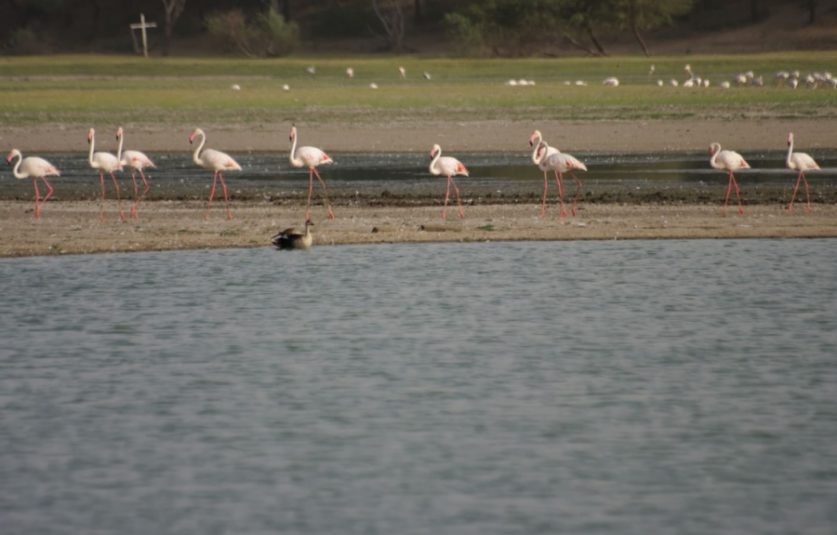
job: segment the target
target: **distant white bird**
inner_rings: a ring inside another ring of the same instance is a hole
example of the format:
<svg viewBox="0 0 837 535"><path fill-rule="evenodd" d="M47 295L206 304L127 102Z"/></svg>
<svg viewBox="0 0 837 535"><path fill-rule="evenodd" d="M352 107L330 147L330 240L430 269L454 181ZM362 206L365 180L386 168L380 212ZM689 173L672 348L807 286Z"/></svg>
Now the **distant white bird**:
<svg viewBox="0 0 837 535"><path fill-rule="evenodd" d="M235 84L231 85L231 90L235 91L239 91L241 90L241 86L238 84Z"/></svg>
<svg viewBox="0 0 837 535"><path fill-rule="evenodd" d="M424 78L428 80L431 80L432 78L431 74L429 72L425 71L423 74Z"/></svg>
<svg viewBox="0 0 837 535"><path fill-rule="evenodd" d="M399 66L398 69L401 79L406 79L406 70L403 66Z"/></svg>
<svg viewBox="0 0 837 535"><path fill-rule="evenodd" d="M134 193L134 203L131 208L130 213L132 217L138 218L138 207L150 188L149 184L144 174L143 169L149 167L154 168L155 166L148 156L139 151L131 150L122 151L124 139L124 132L121 126L117 130L116 136L118 143L117 157L123 167L128 167L131 171L131 176ZM139 195L138 188L135 176L135 171L139 171L144 187L143 195Z"/></svg>
<svg viewBox="0 0 837 535"><path fill-rule="evenodd" d="M731 85L729 81L723 81L722 83L721 81L720 87L724 89L728 89L732 86Z"/></svg>
<svg viewBox="0 0 837 535"><path fill-rule="evenodd" d="M306 67L306 72L311 75L315 75L316 73L316 67L312 65Z"/></svg>
<svg viewBox="0 0 837 535"><path fill-rule="evenodd" d="M213 177L206 212L204 218L208 218L211 203L215 195L217 182L219 178L224 196L225 204L227 215L227 219L232 219L232 214L229 207L229 199L228 190L223 175L223 171L242 171L241 166L231 157L226 153L209 148L204 150L204 146L206 141L206 135L202 129L196 127L188 138L191 145L196 138L200 136L200 141L193 154L193 162L199 166L213 171Z"/></svg>
<svg viewBox="0 0 837 535"><path fill-rule="evenodd" d="M576 86L585 87L588 85L586 81L580 80L576 80L575 83Z"/></svg>
<svg viewBox="0 0 837 535"><path fill-rule="evenodd" d="M669 84L673 87L677 87L679 86L679 82L675 79L671 79L669 82Z"/></svg>
<svg viewBox="0 0 837 535"><path fill-rule="evenodd" d="M430 173L437 176L442 175L447 177L447 186L442 215L442 219L446 221L447 215L447 207L450 195L451 185L454 188L457 199L459 214L460 218L464 218L464 213L461 202L460 191L453 178L455 175L470 176L467 169L458 159L451 157L442 157L442 151L440 145L434 144L430 153L431 161L429 168Z"/></svg>
<svg viewBox="0 0 837 535"><path fill-rule="evenodd" d="M748 84L749 80L745 73L740 73L735 75L734 80L737 86L738 85L744 85Z"/></svg>
<svg viewBox="0 0 837 535"><path fill-rule="evenodd" d="M279 249L309 249L314 241L309 227L315 225L310 219L306 219L304 227L304 233L296 232L294 227L287 228L274 235L271 239L271 243Z"/></svg>
<svg viewBox="0 0 837 535"><path fill-rule="evenodd" d="M807 179L805 176L805 170L819 170L820 168L816 162L809 154L800 152L793 152L794 139L794 135L791 131L788 136L788 150L786 158L786 167L793 170L798 170L799 172L792 196L787 209L789 211L793 211L793 204L801 181L803 181L805 186L806 200L806 205L805 212L811 212L809 189Z"/></svg>
<svg viewBox="0 0 837 535"><path fill-rule="evenodd" d="M35 197L35 203L34 216L36 220L40 218L41 208L53 194L53 187L46 178L48 176L60 176L60 172L50 163L43 158L32 156L23 158L21 152L17 149L12 149L5 159L10 166L14 158L19 158L13 169L13 175L18 179L32 178L34 187ZM47 188L47 194L41 200L38 185L38 181L39 177L43 181Z"/></svg>
<svg viewBox="0 0 837 535"><path fill-rule="evenodd" d="M369 84L369 88L372 89L378 89L378 84L374 82L372 82Z"/></svg>
<svg viewBox="0 0 837 535"><path fill-rule="evenodd" d="M656 65L652 64L650 66L648 75L650 76L654 74L655 72L655 66Z"/></svg>
<svg viewBox="0 0 837 535"><path fill-rule="evenodd" d="M664 84L663 80L659 79L658 79L656 83L657 86L659 87L663 87L664 85Z"/></svg>
<svg viewBox="0 0 837 535"><path fill-rule="evenodd" d="M290 86L287 84L283 84L282 86L282 90L284 91L288 91L290 90Z"/></svg>
<svg viewBox="0 0 837 535"><path fill-rule="evenodd" d="M104 200L105 194L104 177L104 173L109 173L116 193L120 220L124 221L125 217L121 206L120 189L114 174L116 170L122 171L122 166L118 158L111 153L103 152L94 152L95 142L95 130L90 127L87 138L90 146L88 160L90 167L99 171L101 196L100 197L100 222L104 222Z"/></svg>
<svg viewBox="0 0 837 535"><path fill-rule="evenodd" d="M792 89L796 89L797 88L799 83L799 79L795 77L789 79L788 84Z"/></svg>
<svg viewBox="0 0 837 535"><path fill-rule="evenodd" d="M517 86L518 84L517 80L513 79L509 79L505 84L505 85L510 86Z"/></svg>
<svg viewBox="0 0 837 535"><path fill-rule="evenodd" d="M309 171L309 177L308 200L306 212L306 220L310 219L310 210L313 187L313 179L315 175L321 185L324 199L327 209L329 219L336 219L327 195L327 188L325 183L318 172L317 167L321 165L328 165L333 163L332 158L322 150L316 147L310 146L304 146L297 148L298 134L295 125L290 129L289 138L291 142L289 161L294 167L307 167Z"/></svg>
<svg viewBox="0 0 837 535"><path fill-rule="evenodd" d="M695 84L693 79L690 78L690 79L685 80L682 85L682 87L686 88L690 88L694 87Z"/></svg>
<svg viewBox="0 0 837 535"><path fill-rule="evenodd" d="M739 153L728 150L721 150L721 144L714 142L710 144L709 152L711 156L710 161L711 168L728 171L729 175L729 180L724 199L724 205L722 210L724 214L732 188L734 187L739 206L739 214L743 216L744 212L740 197L740 189L734 176L734 170L751 168L750 166Z"/></svg>
<svg viewBox="0 0 837 535"><path fill-rule="evenodd" d="M787 71L779 71L775 73L774 78L777 86L783 86L789 78L791 74Z"/></svg>
<svg viewBox="0 0 837 535"><path fill-rule="evenodd" d="M352 67L347 67L346 70L346 76L350 79L352 79L354 76L355 75L354 70Z"/></svg>
<svg viewBox="0 0 837 535"><path fill-rule="evenodd" d="M704 88L708 88L711 84L709 79L703 79L703 86Z"/></svg>
<svg viewBox="0 0 837 535"><path fill-rule="evenodd" d="M524 79L519 79L518 82L518 86L528 86L529 84L528 80Z"/></svg>
<svg viewBox="0 0 837 535"><path fill-rule="evenodd" d="M611 87L618 87L620 83L618 78L614 77L609 77L604 79L602 83L604 86Z"/></svg>

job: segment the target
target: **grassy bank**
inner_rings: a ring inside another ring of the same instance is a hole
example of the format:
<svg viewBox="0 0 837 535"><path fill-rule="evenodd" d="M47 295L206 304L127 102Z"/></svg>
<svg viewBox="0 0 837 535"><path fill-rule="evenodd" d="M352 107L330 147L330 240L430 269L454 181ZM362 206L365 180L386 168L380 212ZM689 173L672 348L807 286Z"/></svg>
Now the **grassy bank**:
<svg viewBox="0 0 837 535"><path fill-rule="evenodd" d="M284 122L293 120L370 122L409 120L443 113L452 120L538 118L568 120L711 117L734 119L760 117L785 118L813 116L821 118L837 118L837 90L773 88L773 73L781 69L802 71L828 70L837 63L837 52L797 53L732 56L635 57L495 60L398 57L297 58L264 60L233 58L185 58L151 59L117 56L0 57L0 116L4 125L18 127L33 123L92 123L101 121L142 123L211 121L219 123ZM714 83L706 90L655 86L656 79L684 79L684 63ZM748 69L764 76L767 87L721 89L718 83ZM506 79L535 79L535 87L505 87ZM601 87L601 80L608 76L618 76L623 84L617 88ZM566 86L565 81L586 80L588 87ZM345 76L345 68L352 65L357 75L351 80ZM402 81L396 68L403 64L408 76ZM318 69L313 77L304 69L311 64ZM647 74L652 63L657 67L654 75ZM241 85L241 91L230 90L233 83ZM369 89L370 82L378 83L378 90ZM433 78L427 81L421 73L429 72ZM282 84L290 85L290 91L282 91Z"/></svg>

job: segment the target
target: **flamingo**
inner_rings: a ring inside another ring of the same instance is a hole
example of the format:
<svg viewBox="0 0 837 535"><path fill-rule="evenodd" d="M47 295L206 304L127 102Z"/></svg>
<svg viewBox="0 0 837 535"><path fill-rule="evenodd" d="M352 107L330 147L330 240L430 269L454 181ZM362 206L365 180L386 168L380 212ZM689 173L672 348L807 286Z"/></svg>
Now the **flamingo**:
<svg viewBox="0 0 837 535"><path fill-rule="evenodd" d="M429 167L430 173L437 176L442 175L447 176L447 187L442 215L442 219L446 221L447 215L447 207L452 184L456 194L459 214L460 218L464 218L464 212L462 206L460 195L460 191L452 177L457 175L470 176L467 169L458 159L451 157L441 157L442 151L440 145L434 144L430 153L432 160Z"/></svg>
<svg viewBox="0 0 837 535"><path fill-rule="evenodd" d="M725 212L731 190L734 185L739 207L739 215L743 215L744 213L740 197L740 189L734 176L733 172L737 169L749 169L750 166L738 152L727 150L721 150L721 145L716 142L711 143L709 152L711 156L710 161L710 166L716 169L729 171L729 181L724 200L724 204L722 212Z"/></svg>
<svg viewBox="0 0 837 535"><path fill-rule="evenodd" d="M105 196L104 173L106 172L110 174L116 194L118 205L120 221L124 221L125 217L121 206L120 189L113 171L122 171L122 166L118 158L111 153L103 152L94 152L95 144L95 130L90 128L87 136L89 145L89 164L91 168L99 170L101 196L100 194L100 214L99 218L100 222L104 222L104 200Z"/></svg>
<svg viewBox="0 0 837 535"><path fill-rule="evenodd" d="M309 249L314 241L309 227L315 225L310 219L306 219L304 227L304 233L295 232L295 228L291 227L281 231L271 238L271 243L279 249Z"/></svg>
<svg viewBox="0 0 837 535"><path fill-rule="evenodd" d="M574 195L571 211L574 217L577 213L576 207L578 198L583 187L581 182L575 175L573 171L578 170L588 171L585 164L570 154L562 152L555 147L549 147L545 141L542 141L533 155L533 160L537 160L539 165L553 170L558 184L561 201L560 217L566 217L566 213L563 202L563 173L568 173L572 176L576 183L576 191ZM555 152L550 152L550 148Z"/></svg>
<svg viewBox="0 0 837 535"><path fill-rule="evenodd" d="M34 216L36 220L40 219L41 208L53 194L53 188L46 178L46 176L60 176L60 172L51 164L43 158L31 156L24 158L18 149L12 149L5 159L10 166L14 158L19 158L13 169L13 175L18 179L32 178L35 192L35 205ZM38 186L38 178L42 179L48 190L44 198L41 201Z"/></svg>
<svg viewBox="0 0 837 535"><path fill-rule="evenodd" d="M792 132L788 136L788 150L786 158L786 166L790 169L799 171L797 179L790 202L787 208L788 211L793 211L793 204L801 181L803 181L805 186L806 200L806 206L805 211L810 213L811 209L808 183L805 174L805 170L820 170L819 166L809 154L800 152L793 152L794 136Z"/></svg>
<svg viewBox="0 0 837 535"><path fill-rule="evenodd" d="M227 213L227 219L232 219L232 214L229 207L229 202L228 189L225 183L222 172L234 170L241 171L241 167L235 160L225 153L209 148L202 150L206 141L206 135L201 128L196 128L189 136L189 141L191 145L197 137L201 137L200 142L195 150L193 154L193 160L195 164L202 167L213 171L213 178L208 201L206 213L204 219L208 218L210 206L215 194L217 181L220 177L221 186L224 194L225 205Z"/></svg>
<svg viewBox="0 0 837 535"><path fill-rule="evenodd" d="M327 196L327 188L325 183L318 172L317 167L324 164L332 164L333 160L325 152L318 148L309 146L304 146L297 148L297 130L294 124L291 129L289 135L289 140L292 142L290 151L289 160L294 167L307 167L309 170L308 202L306 212L306 220L310 219L310 208L313 189L313 177L316 176L321 185L328 213L328 218L331 220L336 219Z"/></svg>
<svg viewBox="0 0 837 535"><path fill-rule="evenodd" d="M143 153L139 151L130 150L122 151L124 139L124 132L121 126L117 130L116 137L119 143L117 153L117 157L123 167L126 166L131 169L131 176L134 192L134 203L131 208L130 213L132 217L138 218L138 205L150 189L148 182L144 174L143 169L147 167L156 168L155 164ZM135 177L136 170L138 171L144 184L144 192L139 197L137 183Z"/></svg>
<svg viewBox="0 0 837 535"><path fill-rule="evenodd" d="M543 173L544 177L544 189L541 209L539 216L543 218L546 212L546 203L548 188L548 182L547 173L549 169L545 164L545 160L542 162L538 153L541 144L546 145L546 150L548 155L554 154L558 150L553 147L548 146L543 140L542 133L538 130L534 130L529 139L529 145L533 147L532 158L533 163L538 166ZM561 213L565 215L563 200L563 187L560 181L558 183L559 193L559 197L561 208Z"/></svg>

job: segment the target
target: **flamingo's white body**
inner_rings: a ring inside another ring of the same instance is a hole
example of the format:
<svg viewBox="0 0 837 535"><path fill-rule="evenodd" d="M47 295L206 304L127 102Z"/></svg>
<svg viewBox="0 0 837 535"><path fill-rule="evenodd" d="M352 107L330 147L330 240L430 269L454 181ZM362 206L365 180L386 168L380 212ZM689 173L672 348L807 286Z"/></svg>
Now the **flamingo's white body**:
<svg viewBox="0 0 837 535"><path fill-rule="evenodd" d="M723 211L725 211L732 188L734 187L739 206L739 214L743 215L744 212L740 197L740 189L734 176L734 171L740 169L749 169L750 166L738 152L727 150L721 150L721 145L713 142L710 146L710 165L715 169L724 170L728 172L729 176L729 180L725 195Z"/></svg>
<svg viewBox="0 0 837 535"><path fill-rule="evenodd" d="M36 220L40 218L41 208L53 194L53 187L46 178L48 176L60 176L60 172L51 164L46 160L42 158L33 156L24 158L18 149L12 149L6 159L7 163L11 164L14 158L19 158L13 169L13 175L18 179L32 178L33 182L35 194L35 205L34 216ZM43 181L47 188L47 194L41 200L37 182L39 178Z"/></svg>
<svg viewBox="0 0 837 535"><path fill-rule="evenodd" d="M306 213L306 220L310 219L310 208L313 189L313 179L315 175L320 182L323 192L324 198L328 213L328 218L333 220L335 216L327 196L327 188L325 183L320 176L317 170L318 165L323 165L332 164L333 160L322 150L318 148L310 146L304 146L297 148L297 140L298 136L296 127L292 126L289 135L291 146L289 157L289 162L295 167L307 167L309 171L309 180L308 201Z"/></svg>
<svg viewBox="0 0 837 535"><path fill-rule="evenodd" d="M465 217L461 202L460 191L453 178L455 175L470 176L467 168L458 159L451 157L443 157L440 145L434 144L430 153L431 161L429 168L430 173L436 176L442 175L447 177L447 186L442 215L442 219L446 220L447 216L447 207L449 199L451 186L453 186L456 194L460 219Z"/></svg>
<svg viewBox="0 0 837 535"><path fill-rule="evenodd" d="M532 158L533 163L543 172L544 180L544 187L540 217L544 217L546 212L546 201L548 190L548 180L547 173L550 169L546 164L545 159L541 159L538 151L542 144L546 146L547 156L558 152L555 148L550 146L544 142L542 134L539 130L534 130L529 139L529 145L533 147ZM562 185L559 181L558 185L559 189L559 196L562 212L563 210L563 190Z"/></svg>
<svg viewBox="0 0 837 535"><path fill-rule="evenodd" d="M576 183L576 191L573 198L573 202L571 210L573 215L577 215L577 201L583 187L581 181L575 176L574 171L579 170L587 171L586 165L572 155L565 153L554 147L550 147L545 141L541 141L533 153L533 159L538 163L539 167L553 170L559 190L560 209L559 217L566 217L563 198L563 173L569 173Z"/></svg>
<svg viewBox="0 0 837 535"><path fill-rule="evenodd" d="M792 197L787 208L789 212L793 210L793 204L801 181L804 181L806 196L806 211L811 212L809 189L807 179L805 176L805 170L819 170L820 168L816 162L809 154L800 152L793 152L794 136L792 132L788 135L788 150L786 158L786 166L790 169L799 171L796 183L793 192Z"/></svg>
<svg viewBox="0 0 837 535"><path fill-rule="evenodd" d="M88 132L89 154L88 160L90 167L99 171L100 183L100 221L104 222L104 201L105 195L104 174L108 173L111 177L116 194L118 205L120 220L125 219L121 204L120 189L114 173L123 169L119 159L111 153L103 152L95 152L95 131L92 127Z"/></svg>
<svg viewBox="0 0 837 535"><path fill-rule="evenodd" d="M227 153L208 148L203 150L206 140L206 135L202 129L196 128L188 137L190 144L194 143L195 138L200 137L200 141L193 154L193 162L199 166L213 171L213 179L210 191L205 218L207 218L210 207L215 194L217 182L219 178L224 196L228 220L233 218L229 206L229 199L228 190L223 175L223 171L241 171L241 166L231 157Z"/></svg>
<svg viewBox="0 0 837 535"><path fill-rule="evenodd" d="M136 218L138 215L138 208L139 204L149 190L150 187L144 173L143 169L148 167L152 168L156 167L149 157L140 151L130 150L123 151L124 133L123 128L119 127L116 134L117 139L119 143L117 152L117 156L122 166L130 168L131 172L131 176L134 192L134 203L131 209L131 215ZM139 194L135 174L138 170L144 185L144 190L141 196Z"/></svg>

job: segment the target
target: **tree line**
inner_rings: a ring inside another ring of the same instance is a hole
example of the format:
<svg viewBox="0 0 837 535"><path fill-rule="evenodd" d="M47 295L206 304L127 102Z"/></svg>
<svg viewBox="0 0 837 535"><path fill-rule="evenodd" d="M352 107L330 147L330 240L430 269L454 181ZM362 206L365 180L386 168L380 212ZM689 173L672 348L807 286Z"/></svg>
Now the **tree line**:
<svg viewBox="0 0 837 535"><path fill-rule="evenodd" d="M140 13L159 24L153 38L158 53L168 54L175 39L210 37L209 42L250 55L275 55L288 53L302 42L312 43L332 37L378 39L382 47L396 52L409 52L409 38L444 31L453 47L463 55L507 55L530 54L552 48L571 48L589 55L607 55L607 42L617 38L631 38L644 53L651 53L645 35L669 24L701 25L707 29L717 25L760 20L782 0L3 0L0 5L0 49L9 52L44 52L44 47L60 50L104 50L125 51L128 24L137 21ZM784 0L798 5L810 23L815 22L822 0Z"/></svg>

